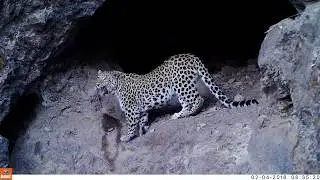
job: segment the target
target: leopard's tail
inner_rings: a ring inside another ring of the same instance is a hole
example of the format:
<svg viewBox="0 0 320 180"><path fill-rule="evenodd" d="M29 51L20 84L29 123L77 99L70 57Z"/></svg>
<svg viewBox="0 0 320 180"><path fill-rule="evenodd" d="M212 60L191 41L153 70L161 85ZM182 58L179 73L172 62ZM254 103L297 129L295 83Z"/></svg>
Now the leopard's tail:
<svg viewBox="0 0 320 180"><path fill-rule="evenodd" d="M206 67L201 63L200 59L198 59L198 72L201 77L201 79L204 83L209 89L212 94L225 106L230 108L237 107L248 106L254 104L259 104L257 100L256 99L252 99L240 101L234 101L228 98L217 85L215 85L214 81Z"/></svg>

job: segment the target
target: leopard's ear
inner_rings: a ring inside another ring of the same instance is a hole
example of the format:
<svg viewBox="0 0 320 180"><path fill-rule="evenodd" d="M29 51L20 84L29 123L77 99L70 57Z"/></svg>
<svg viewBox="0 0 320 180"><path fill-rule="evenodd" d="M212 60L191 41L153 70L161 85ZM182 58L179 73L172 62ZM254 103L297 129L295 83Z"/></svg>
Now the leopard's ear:
<svg viewBox="0 0 320 180"><path fill-rule="evenodd" d="M99 68L98 72L98 76L99 76L103 73L102 72Z"/></svg>

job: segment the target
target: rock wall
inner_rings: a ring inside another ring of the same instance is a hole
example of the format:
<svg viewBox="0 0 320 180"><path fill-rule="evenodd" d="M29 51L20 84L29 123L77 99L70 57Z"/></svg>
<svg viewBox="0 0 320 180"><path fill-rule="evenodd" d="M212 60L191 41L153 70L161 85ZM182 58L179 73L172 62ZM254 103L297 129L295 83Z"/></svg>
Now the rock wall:
<svg viewBox="0 0 320 180"><path fill-rule="evenodd" d="M95 11L105 0L59 0L55 1L27 0L5 0L0 2L0 64L0 122L7 114L11 105L24 91L26 86L32 82L43 73L43 68L50 64L49 60L67 39L70 31L77 19L83 17L92 15Z"/></svg>
<svg viewBox="0 0 320 180"><path fill-rule="evenodd" d="M0 123L8 113L12 105L24 92L28 86L44 73L44 68L52 63L51 61L58 50L62 49L62 45L67 41L70 31L75 23L79 18L92 15L95 11L105 0L59 0L53 1L31 0L4 0L0 2L0 80ZM0 159L1 167L5 159Z"/></svg>
<svg viewBox="0 0 320 180"><path fill-rule="evenodd" d="M289 173L293 172L306 173L320 173L320 64L320 3L316 3L307 6L302 14L294 19L287 18L271 27L262 44L258 60L259 65L264 74L261 80L264 99L268 108L264 107L261 110L261 115L260 122L264 125L259 128L251 140L251 162L255 166L259 172L276 172ZM259 151L263 148L263 152Z"/></svg>

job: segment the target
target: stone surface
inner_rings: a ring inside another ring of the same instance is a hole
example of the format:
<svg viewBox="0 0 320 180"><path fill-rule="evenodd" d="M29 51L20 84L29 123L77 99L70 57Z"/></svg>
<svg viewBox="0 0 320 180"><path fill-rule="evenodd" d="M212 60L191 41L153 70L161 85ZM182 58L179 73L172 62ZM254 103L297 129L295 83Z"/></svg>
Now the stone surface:
<svg viewBox="0 0 320 180"><path fill-rule="evenodd" d="M89 16L93 14L99 6L101 6L104 0L57 0L53 1L31 0L2 0L0 3L0 77L0 123L7 114L14 103L26 90L38 78L46 72L45 68L55 63L52 60L57 53L62 50L68 39L70 39L70 33L77 20L83 17ZM0 154L0 160L9 154L1 151Z"/></svg>
<svg viewBox="0 0 320 180"><path fill-rule="evenodd" d="M255 127L256 132L252 135L248 145L249 159L250 164L253 169L252 172L257 173L292 173L294 169L292 154L294 147L297 143L298 138L297 131L297 127L291 125L292 118L286 119L270 115L269 117L262 115L258 118L257 125L259 125Z"/></svg>
<svg viewBox="0 0 320 180"><path fill-rule="evenodd" d="M0 167L8 167L9 161L9 141L5 138L1 136L0 137Z"/></svg>
<svg viewBox="0 0 320 180"><path fill-rule="evenodd" d="M319 139L320 126L319 122L320 116L320 33L319 25L320 21L320 3L318 2L307 6L304 12L299 16L294 19L286 19L271 27L262 44L258 60L258 64L263 72L263 76L261 80L264 96L263 100L266 102L266 106L261 109L260 113L267 116L272 126L265 126L263 131L256 131L257 138L252 138L252 144L265 148L270 148L260 156L261 152L255 151L251 151L251 156L254 157L251 162L253 165L258 166L259 162L267 162L275 156L282 157L276 161L271 162L270 166L260 167L260 171L279 172L320 173L320 137ZM283 136L277 135L276 138L269 136L270 132L278 133L282 131ZM282 146L274 146L279 143ZM284 128L282 124L286 124ZM263 142L260 141L263 137Z"/></svg>
<svg viewBox="0 0 320 180"><path fill-rule="evenodd" d="M289 0L290 3L300 12L302 12L306 7L307 6L314 3L318 1L319 0Z"/></svg>
<svg viewBox="0 0 320 180"><path fill-rule="evenodd" d="M2 0L0 4L0 69L0 123L7 114L12 103L25 91L26 87L41 75L46 66L51 64L51 58L57 51L62 49L63 43L67 41L70 31L78 18L92 15L95 11L105 0L60 0L52 1L30 0Z"/></svg>

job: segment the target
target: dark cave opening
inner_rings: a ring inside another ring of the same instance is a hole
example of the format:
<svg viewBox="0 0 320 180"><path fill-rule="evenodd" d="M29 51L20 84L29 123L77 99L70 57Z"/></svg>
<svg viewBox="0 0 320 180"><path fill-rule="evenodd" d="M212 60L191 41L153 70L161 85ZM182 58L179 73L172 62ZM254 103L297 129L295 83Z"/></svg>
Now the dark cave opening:
<svg viewBox="0 0 320 180"><path fill-rule="evenodd" d="M148 72L157 66L167 57L179 53L192 53L200 57L204 63L208 65L210 71L213 69L217 63L233 66L245 65L248 59L257 58L261 43L269 27L283 19L298 13L288 0L256 1L238 1L234 2L224 1L218 1L212 4L208 1L152 1L140 0L136 1L122 0L110 0L100 7L93 16L79 23L74 41L63 53L68 54L77 53L79 57L84 60L92 59L91 56L98 56L102 60L111 59L119 64L125 72L145 73Z"/></svg>
<svg viewBox="0 0 320 180"><path fill-rule="evenodd" d="M40 103L40 97L35 93L31 93L23 95L17 102L13 103L15 104L11 107L9 114L1 121L0 131L0 134L6 138L9 139L10 144L9 145L9 151L10 153L16 141L20 136L21 134L25 133L25 131L34 118L36 114L36 108Z"/></svg>

